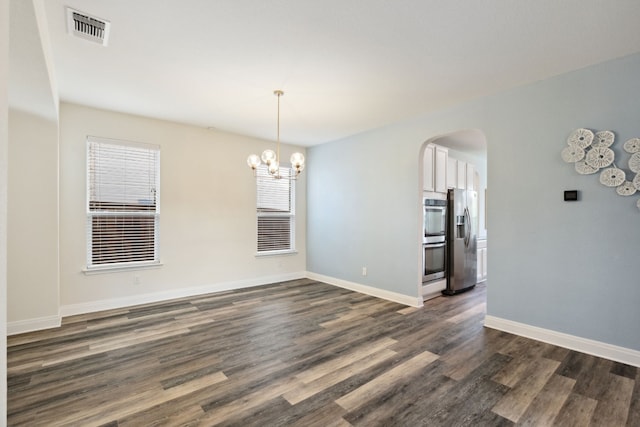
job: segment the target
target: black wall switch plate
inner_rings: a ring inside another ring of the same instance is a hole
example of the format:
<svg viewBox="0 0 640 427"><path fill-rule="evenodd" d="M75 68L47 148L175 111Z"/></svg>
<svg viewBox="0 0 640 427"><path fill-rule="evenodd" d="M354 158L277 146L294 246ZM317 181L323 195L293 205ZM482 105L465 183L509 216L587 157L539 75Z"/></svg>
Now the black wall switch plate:
<svg viewBox="0 0 640 427"><path fill-rule="evenodd" d="M578 201L578 190L566 190L568 191L564 191L564 201Z"/></svg>

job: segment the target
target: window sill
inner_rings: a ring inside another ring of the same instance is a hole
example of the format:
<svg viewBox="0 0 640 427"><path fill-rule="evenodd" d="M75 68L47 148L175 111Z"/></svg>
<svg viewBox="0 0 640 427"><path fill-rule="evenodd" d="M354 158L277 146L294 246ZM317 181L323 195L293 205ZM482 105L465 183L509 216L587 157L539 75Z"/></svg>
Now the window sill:
<svg viewBox="0 0 640 427"><path fill-rule="evenodd" d="M282 256L290 256L298 254L298 250L282 250L280 251L259 252L255 254L256 259L257 258L267 257Z"/></svg>
<svg viewBox="0 0 640 427"><path fill-rule="evenodd" d="M88 267L81 271L86 275L113 273L124 271L150 269L159 268L163 266L163 264L159 262L152 263L142 263L120 264L110 265L106 266Z"/></svg>

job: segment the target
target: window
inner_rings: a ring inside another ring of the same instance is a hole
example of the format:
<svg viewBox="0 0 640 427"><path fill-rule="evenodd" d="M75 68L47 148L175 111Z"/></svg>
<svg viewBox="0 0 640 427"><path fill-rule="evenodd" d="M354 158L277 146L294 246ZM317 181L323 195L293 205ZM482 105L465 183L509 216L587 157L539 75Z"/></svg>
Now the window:
<svg viewBox="0 0 640 427"><path fill-rule="evenodd" d="M159 146L89 137L87 141L87 261L88 269L104 267L123 267L159 263L158 245L159 207L159 169L160 155Z"/></svg>
<svg viewBox="0 0 640 427"><path fill-rule="evenodd" d="M291 168L280 168L281 179L276 179L269 175L266 165L259 166L256 172L257 194L257 253L262 254L271 254L289 252L293 252L295 248L295 190L294 181L290 180Z"/></svg>

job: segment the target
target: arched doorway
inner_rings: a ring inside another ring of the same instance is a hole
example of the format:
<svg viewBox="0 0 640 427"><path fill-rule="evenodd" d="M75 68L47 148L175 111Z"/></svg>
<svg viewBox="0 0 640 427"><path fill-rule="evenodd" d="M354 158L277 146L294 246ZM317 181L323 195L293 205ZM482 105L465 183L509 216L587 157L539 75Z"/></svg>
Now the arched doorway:
<svg viewBox="0 0 640 427"><path fill-rule="evenodd" d="M421 215L420 234L421 254L420 265L421 277L419 281L419 294L426 300L439 296L446 285L446 276L450 270L455 271L449 259L454 260L462 255L452 253L453 246L444 250L429 242L429 236L425 236L425 228L433 227L437 228L437 217L433 210L425 207L425 203L432 205L440 205L439 200L446 200L448 190L454 188L474 191L477 197L475 229L474 266L474 273L467 271L466 275L475 277L476 282L485 282L487 277L486 261L487 255L486 199L487 195L487 147L485 134L480 129L467 129L453 132L431 138L424 142L420 150L420 203ZM439 270L443 255L447 258L444 262L446 266L445 277L433 273ZM449 235L446 244L451 239L456 240ZM467 259L472 256L467 254Z"/></svg>

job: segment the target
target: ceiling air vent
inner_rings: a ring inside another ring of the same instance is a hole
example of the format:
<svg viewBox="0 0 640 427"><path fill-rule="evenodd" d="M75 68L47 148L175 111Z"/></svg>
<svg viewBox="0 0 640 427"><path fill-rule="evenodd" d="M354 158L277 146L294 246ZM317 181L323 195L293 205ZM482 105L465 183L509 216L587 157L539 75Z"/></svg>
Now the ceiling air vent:
<svg viewBox="0 0 640 427"><path fill-rule="evenodd" d="M110 27L110 22L67 7L67 28L69 34L106 46L108 42Z"/></svg>

